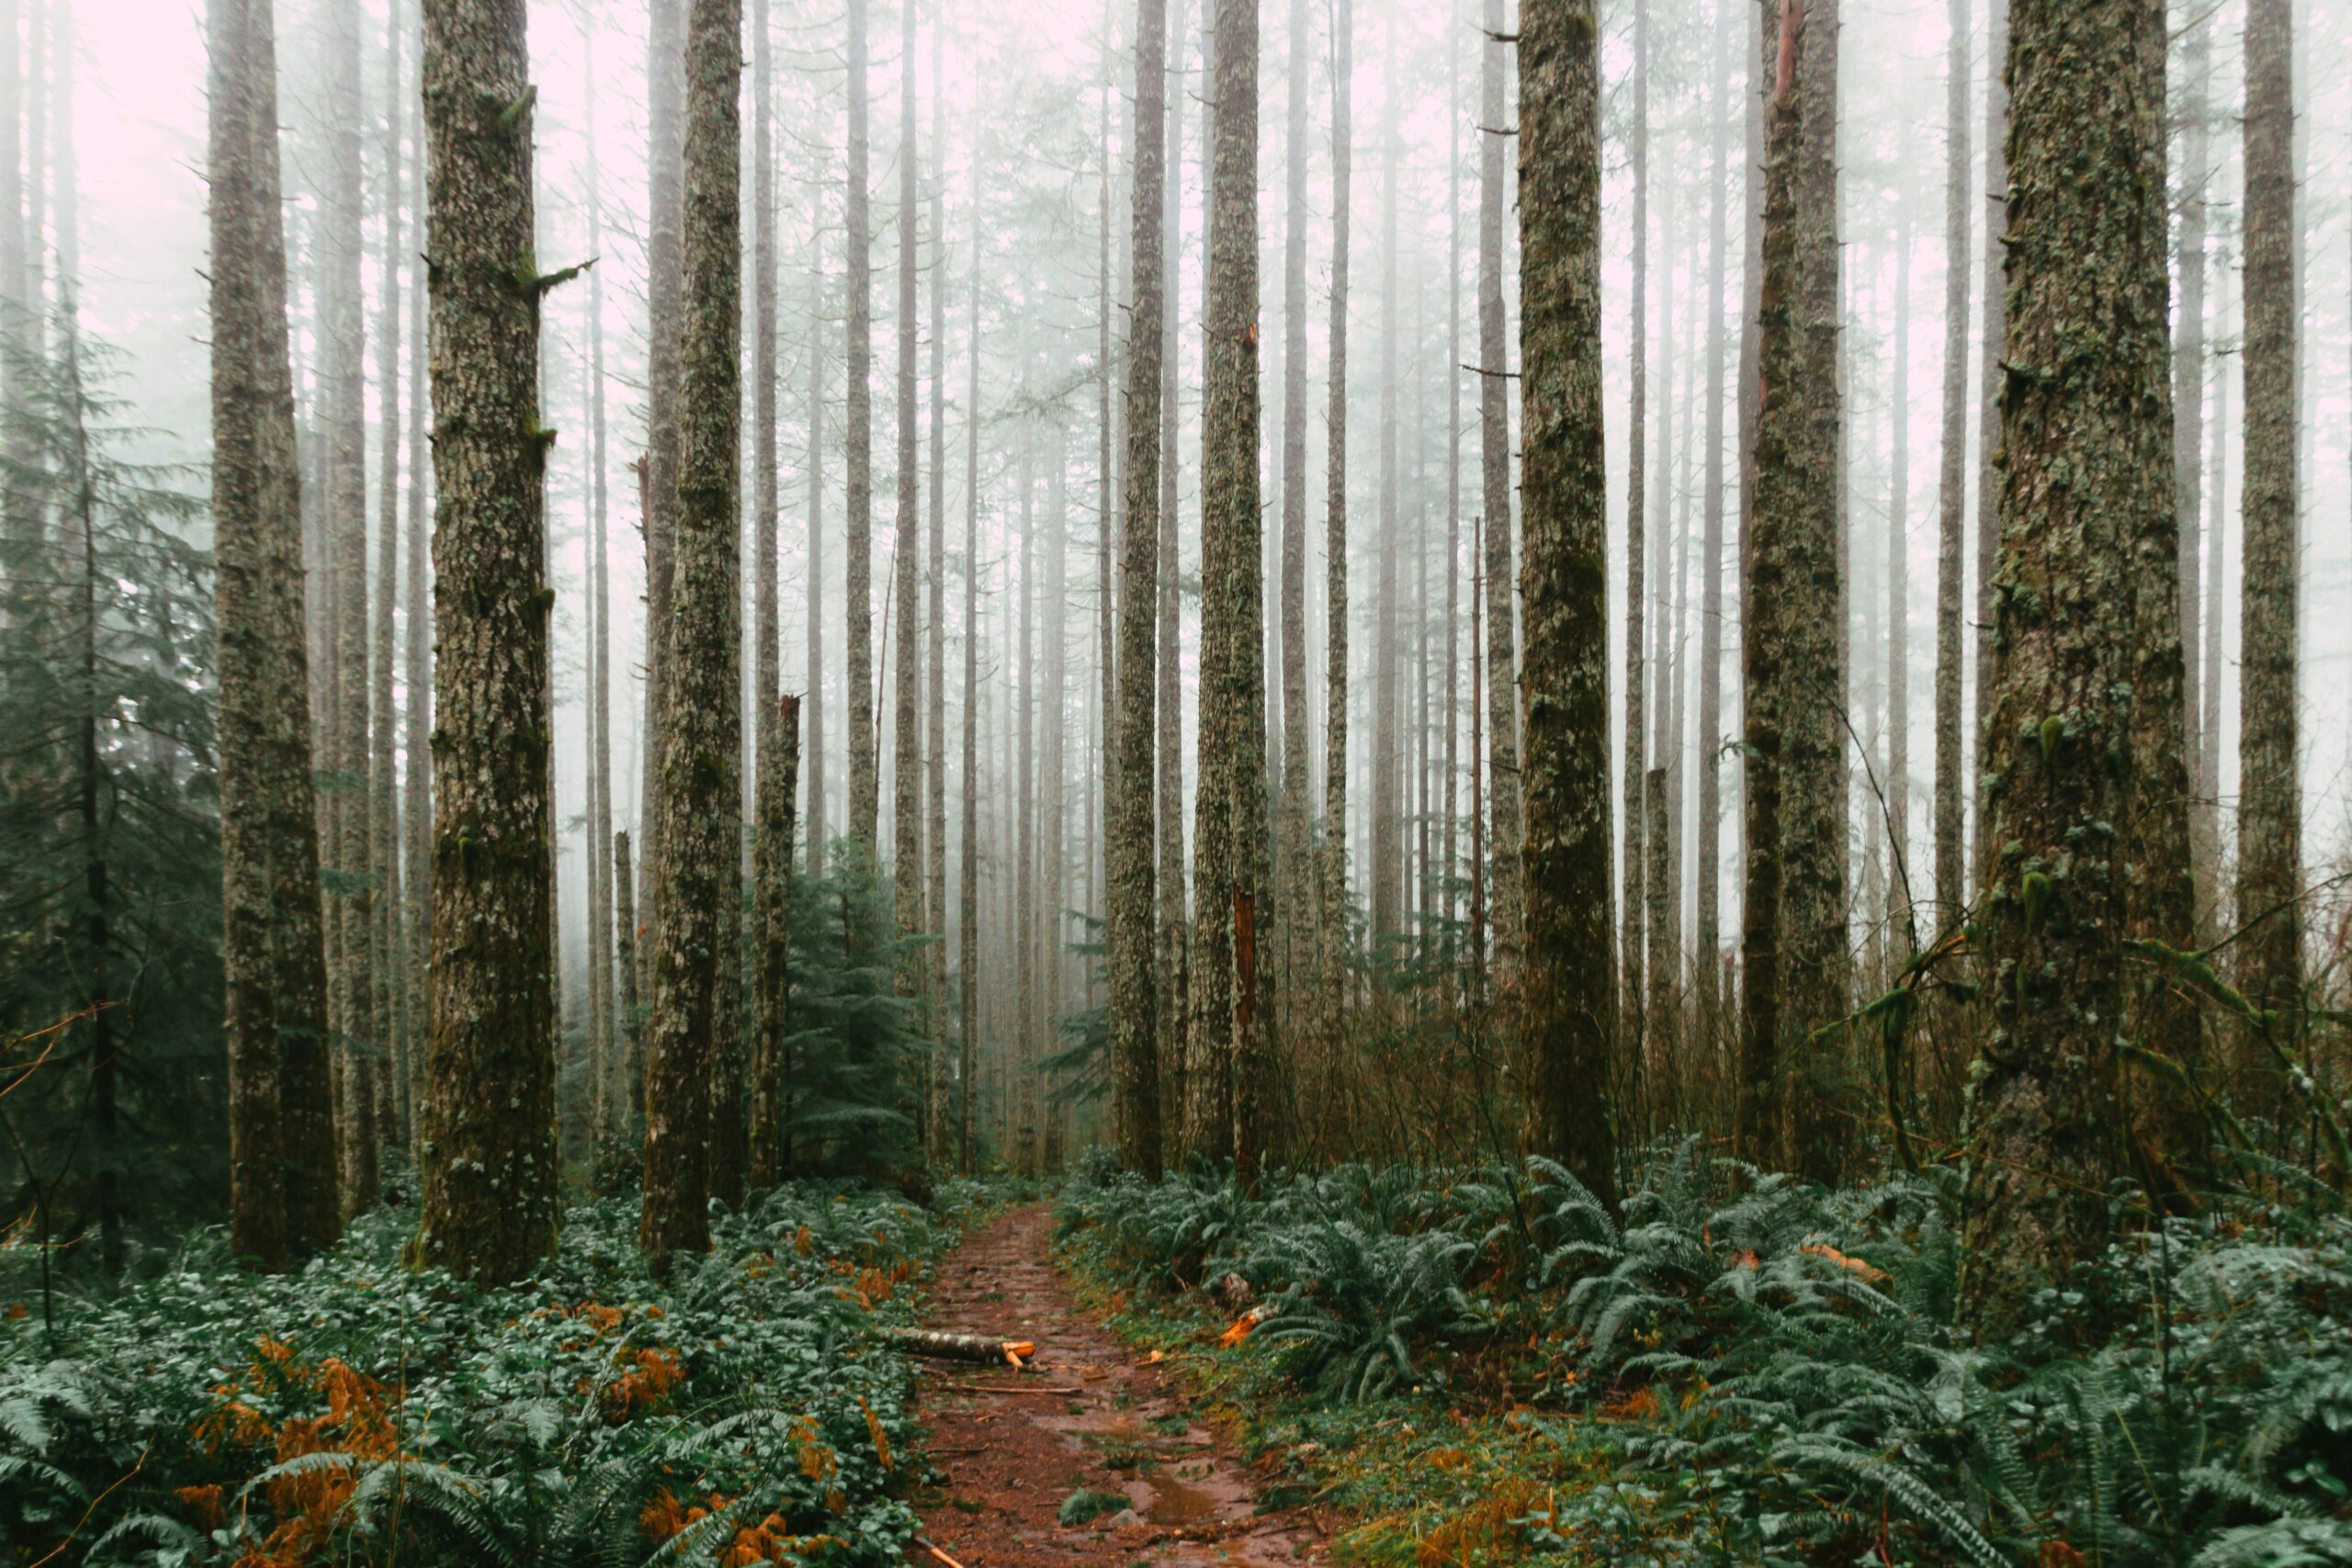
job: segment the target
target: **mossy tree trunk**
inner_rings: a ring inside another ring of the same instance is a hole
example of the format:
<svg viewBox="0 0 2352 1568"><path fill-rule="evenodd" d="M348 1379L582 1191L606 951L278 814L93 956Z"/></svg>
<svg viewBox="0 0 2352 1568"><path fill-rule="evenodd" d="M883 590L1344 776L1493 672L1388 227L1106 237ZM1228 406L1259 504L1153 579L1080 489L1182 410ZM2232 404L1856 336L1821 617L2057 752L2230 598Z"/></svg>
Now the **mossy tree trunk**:
<svg viewBox="0 0 2352 1568"><path fill-rule="evenodd" d="M270 0L210 0L207 30L210 62L207 175L209 182L212 484L220 671L220 761L230 1152L231 1247L235 1255L270 1270L333 1244L340 1226L325 1015L326 1000L305 641L284 631L304 621L298 463L286 302L286 251L281 220L274 28Z"/></svg>
<svg viewBox="0 0 2352 1568"><path fill-rule="evenodd" d="M1193 1086L1193 1103L1202 1110L1193 1144L1216 1157L1231 1156L1245 1180L1254 1179L1264 1147L1272 966L1257 962L1261 935L1272 930L1272 908L1265 897L1268 867L1261 517L1259 504L1258 234L1256 203L1259 38L1258 0L1220 0L1216 8L1208 212L1203 446L1202 636L1194 873L1198 902L1192 976L1211 1083Z"/></svg>
<svg viewBox="0 0 2352 1568"><path fill-rule="evenodd" d="M2244 988L2259 1006L2281 1010L2280 1027L2292 1031L2302 1004L2301 887L2301 795L2297 769L2298 509L2296 209L2294 185L2291 6L2289 0L2249 0L2245 30L2246 72L2244 314L2245 457L2241 658L2240 818L2236 919L2249 929L2240 964Z"/></svg>
<svg viewBox="0 0 2352 1568"><path fill-rule="evenodd" d="M1615 1170L1609 1087L1614 1009L1611 953L1606 477L1600 338L1600 128L1598 20L1592 0L1529 0L1521 12L1521 119L1520 143L1524 454L1524 547L1520 584L1526 623L1524 892L1526 926L1516 1014L1531 1092L1531 1144L1566 1166L1605 1203L1614 1203Z"/></svg>
<svg viewBox="0 0 2352 1568"><path fill-rule="evenodd" d="M735 928L721 914L740 901L740 562L736 537L740 421L740 156L741 0L692 0L687 25L680 350L678 494L665 725L661 735L661 890L653 918L655 986L649 1045L641 1247L660 1264L708 1247L707 1198L713 1189L708 1147L718 1141L711 1081L724 1071L716 1055L735 1034L720 1017L722 948Z"/></svg>
<svg viewBox="0 0 2352 1568"><path fill-rule="evenodd" d="M550 854L553 803L547 683L552 594L543 582L544 460L553 434L539 425L537 394L540 297L548 284L535 262L531 141L534 121L522 0L425 0L423 57L436 514L434 549L436 700L431 992L419 1259L473 1280L520 1279L553 1252L559 1219Z"/></svg>
<svg viewBox="0 0 2352 1568"><path fill-rule="evenodd" d="M2121 1133L2114 1038L2126 991L2121 955L2130 888L2119 831L2137 789L2130 691L2135 656L2135 545L2173 515L2165 190L2162 169L2164 7L2159 0L2016 0L2005 67L2010 99L2006 280L2008 308L2002 387L2001 567L1995 589L1995 672L1985 739L1990 844L1981 926L1994 1022L1975 1071L1973 1133L1963 1210L1962 1320L1985 1335L2017 1323L2034 1290L2103 1247L2112 1229L2107 1183L2117 1173Z"/></svg>
<svg viewBox="0 0 2352 1568"><path fill-rule="evenodd" d="M1115 1132L1127 1167L1155 1178L1162 1168L1155 935L1155 872L1152 838L1157 595L1162 357L1164 349L1162 209L1166 198L1165 123L1167 17L1165 0L1139 0L1136 20L1135 143L1132 179L1132 293L1126 354L1126 459L1113 746L1116 765L1107 819L1109 1039L1115 1091ZM1290 767L1303 770L1303 746L1286 753Z"/></svg>

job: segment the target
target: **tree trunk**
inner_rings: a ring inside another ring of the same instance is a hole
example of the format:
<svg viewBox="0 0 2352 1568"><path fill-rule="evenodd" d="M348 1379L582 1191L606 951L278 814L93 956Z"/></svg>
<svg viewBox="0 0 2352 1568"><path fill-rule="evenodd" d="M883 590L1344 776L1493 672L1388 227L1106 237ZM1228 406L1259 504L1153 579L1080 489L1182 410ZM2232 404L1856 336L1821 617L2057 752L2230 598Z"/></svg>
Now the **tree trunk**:
<svg viewBox="0 0 2352 1568"><path fill-rule="evenodd" d="M1480 302L1482 466L1486 529L1487 720L1490 775L1492 884L1488 900L1497 967L1508 976L1518 954L1521 807L1517 740L1519 712L1516 640L1512 598L1511 456L1508 402L1508 354L1502 282L1504 265L1504 149L1506 49L1502 0L1486 0L1481 118Z"/></svg>
<svg viewBox="0 0 2352 1568"><path fill-rule="evenodd" d="M1941 396L1934 717L1933 892L1937 931L1953 928L1963 906L1962 751L1962 557L1965 521L1967 363L1966 353L1972 263L1971 253L1970 0L1948 0L1945 326Z"/></svg>
<svg viewBox="0 0 2352 1568"><path fill-rule="evenodd" d="M2001 365L2007 339L2007 290L1998 280L2005 267L2006 208L2009 181L2007 169L2008 83L2005 65L1988 65L1985 152L1988 205L1981 263L1984 280L1981 347L1976 559L1975 742L1973 858L1963 862L1972 893L1980 892L1989 853L1990 802L1986 785L1989 745L1984 730L1992 708L1995 599L2000 524L1998 504L2002 478L1997 459L2002 432ZM1988 62L2007 62L2010 0L1988 0Z"/></svg>
<svg viewBox="0 0 2352 1568"><path fill-rule="evenodd" d="M1283 1021L1296 1043L1310 1015L1317 895L1311 872L1306 647L1306 531L1307 299L1306 296L1308 87L1313 50L1308 0L1290 0L1290 54L1286 129L1286 191L1283 268L1283 371L1281 462L1280 677L1283 764L1276 855Z"/></svg>
<svg viewBox="0 0 2352 1568"><path fill-rule="evenodd" d="M1164 352L1161 360L1157 655L1159 665L1154 707L1157 728L1156 833L1158 863L1155 881L1159 927L1159 983L1160 1059L1165 1082L1161 1098L1164 1148L1170 1156L1192 1146L1186 1121L1189 1093L1184 1085L1188 977L1185 962L1188 928L1182 810L1182 700L1179 607L1178 428L1181 422L1177 354ZM1168 92L1167 197L1163 237L1163 323L1182 321L1180 261L1182 256L1183 109L1187 90ZM1185 0L1178 0L1170 37L1180 41L1187 35Z"/></svg>
<svg viewBox="0 0 2352 1568"><path fill-rule="evenodd" d="M1256 204L1259 41L1258 0L1219 0L1216 9L1207 231L1208 285L1204 310L1202 636L1194 874L1199 904L1192 980L1213 1081L1193 1087L1194 1146L1219 1158L1229 1154L1245 1181L1255 1181L1264 1146L1272 968L1257 963L1259 924L1272 912L1264 898L1268 858L1265 776L1261 547L1259 497L1258 235Z"/></svg>
<svg viewBox="0 0 2352 1568"><path fill-rule="evenodd" d="M642 1003L639 986L638 930L628 831L617 829L613 835L616 940L615 957L618 984L618 1006L621 1039L615 1125L616 1134L627 1134L640 1126L644 1111L644 1051Z"/></svg>
<svg viewBox="0 0 2352 1568"><path fill-rule="evenodd" d="M1132 292L1126 355L1126 489L1121 555L1114 749L1115 773L1107 820L1109 1005L1108 1033L1115 1093L1115 1132L1127 1168L1157 1179L1162 1168L1154 925L1155 885L1152 835L1156 579L1159 544L1164 324L1162 290L1167 17L1165 0L1139 0L1136 19L1135 142L1132 192ZM1286 763L1303 778L1304 741L1286 747ZM1285 705L1303 736L1304 701ZM1289 673L1290 623L1285 621L1285 671Z"/></svg>
<svg viewBox="0 0 2352 1568"><path fill-rule="evenodd" d="M947 858L944 609L944 282L946 271L945 213L946 159L944 107L944 20L935 18L932 28L933 184L932 204L930 503L925 725L926 804L926 911L937 941L926 950L926 993L930 1032L940 1047L932 1055L933 1120L929 1147L933 1160L944 1163L948 1150L948 1109L945 1053L946 1005Z"/></svg>
<svg viewBox="0 0 2352 1568"><path fill-rule="evenodd" d="M374 1086L379 1044L372 970L372 815L370 795L370 600L368 595L366 504L365 333L362 290L363 209L361 121L356 114L338 118L329 136L329 170L322 196L322 262L320 300L322 418L326 438L325 530L334 565L334 676L336 691L331 746L336 782L329 788L337 891L330 902L336 930L333 984L340 1039L336 1055L342 1197L347 1217L366 1211L378 1197L376 1100ZM360 42L356 13L340 12L327 41L328 92L335 101L356 105L360 97Z"/></svg>
<svg viewBox="0 0 2352 1568"><path fill-rule="evenodd" d="M1038 1173L1035 1100L1029 1091L1029 1065L1033 1061L1039 978L1035 886L1036 753L1035 747L1035 662L1034 656L1035 566L1034 498L1034 431L1023 425L1019 466L1020 525L1018 715L1013 727L1017 774L1012 807L1016 815L1014 877L1015 1005L1013 1025L1007 1044L1017 1080L1018 1119L1013 1153L1015 1169L1025 1176ZM1020 390L1023 408L1031 405L1025 375Z"/></svg>
<svg viewBox="0 0 2352 1568"><path fill-rule="evenodd" d="M824 345L820 311L813 310L808 344L808 417L809 434L808 461L808 548L805 746L807 784L801 828L808 874L813 878L824 874L829 833L824 687ZM822 295L822 221L817 225L811 281L817 294Z"/></svg>
<svg viewBox="0 0 2352 1568"><path fill-rule="evenodd" d="M968 1176L977 1169L974 1113L979 1023L978 899L978 652L981 634L978 615L978 521L979 510L978 457L980 370L978 231L976 213L969 344L969 386L967 412L967 521L964 555L962 803L960 844L957 989L959 1005L958 1171Z"/></svg>
<svg viewBox="0 0 2352 1568"><path fill-rule="evenodd" d="M725 1135L714 1126L712 1081L723 1073L717 1053L733 1035L718 1017L722 945L732 929L721 912L740 900L740 589L736 509L740 431L740 0L691 0L687 33L675 573L661 764L661 893L653 914L655 985L649 1050L641 1245L660 1268L708 1246L707 1199L716 1174L706 1151Z"/></svg>
<svg viewBox="0 0 2352 1568"><path fill-rule="evenodd" d="M749 1077L748 1106L751 1185L755 1190L774 1186L785 1175L786 1079L790 1067L785 1044L788 1031L789 899L794 852L794 811L799 745L799 697L782 694L761 747L755 847L755 981L757 1018Z"/></svg>
<svg viewBox="0 0 2352 1568"><path fill-rule="evenodd" d="M640 474L640 519L646 554L645 716L641 730L640 858L645 885L644 919L648 930L659 929L663 852L661 759L667 717L669 651L672 631L680 431L678 408L682 256L684 5L687 0L651 0L648 40L649 212L647 236L647 447ZM655 989L653 943L640 949L640 991L650 999Z"/></svg>
<svg viewBox="0 0 2352 1568"><path fill-rule="evenodd" d="M1325 1032L1324 1070L1336 1071L1346 1000L1347 945L1348 570L1347 543L1347 305L1350 256L1353 0L1333 0L1332 205L1333 252L1328 356L1327 470L1326 694L1325 782L1321 852L1324 863L1319 948L1323 970L1322 1027Z"/></svg>
<svg viewBox="0 0 2352 1568"><path fill-rule="evenodd" d="M2135 544L2174 508L2168 410L2165 194L2162 169L2164 6L2156 0L2081 6L2067 0L2016 0L2006 62L2015 117L2007 137L2013 190L2004 250L2010 313L2004 353L2001 573L1995 590L1996 671L1986 737L1990 839L1983 931L1996 1032L1974 1076L1975 1130L1963 1209L1962 1321L1984 1336L2005 1332L2019 1320L2035 1289L2100 1250L2112 1230L2106 1186L2120 1166L2115 1026L2123 1000L2122 948L2130 879L2114 840L2134 793L2131 700Z"/></svg>
<svg viewBox="0 0 2352 1568"><path fill-rule="evenodd" d="M1448 250L1448 428L1446 454L1446 554L1444 633L1443 775L1442 857L1443 886L1442 906L1449 929L1459 907L1453 890L1459 865L1459 738L1463 716L1459 697L1461 584L1461 472L1463 357L1461 322L1462 202L1460 135L1463 118L1459 44L1450 40L1447 47L1449 116L1447 209ZM1449 953L1456 951L1449 933ZM1458 955L1449 964L1458 969Z"/></svg>
<svg viewBox="0 0 2352 1568"><path fill-rule="evenodd" d="M1526 720L1525 945L1517 1017L1532 1089L1531 1140L1536 1149L1560 1161L1605 1204L1615 1204L1615 1167L1609 1102L1612 974L1610 954L1606 521L1600 323L1600 126L1598 24L1591 0L1526 0L1521 17L1521 135L1525 545L1521 587L1528 633Z"/></svg>
<svg viewBox="0 0 2352 1568"><path fill-rule="evenodd" d="M1386 124L1383 132L1382 311L1379 454L1380 501L1374 634L1372 782L1370 792L1369 940L1374 951L1401 929L1402 810L1397 787L1399 782L1396 614L1397 575L1397 192L1398 115L1395 29L1396 6L1387 7L1387 57L1384 76Z"/></svg>
<svg viewBox="0 0 2352 1568"><path fill-rule="evenodd" d="M1717 28L1710 227L1710 280L1706 296L1708 377L1702 523L1702 604L1698 681L1699 734L1694 961L1700 1050L1710 1059L1717 1045L1722 1020L1720 886L1722 851L1723 659L1724 655L1724 449L1727 337L1725 333L1730 136L1734 105L1731 69L1738 36L1734 6L1721 7Z"/></svg>
<svg viewBox="0 0 2352 1568"><path fill-rule="evenodd" d="M621 1071L614 953L613 819L611 755L611 623L609 581L607 446L602 271L590 269L588 386L591 551L590 823L590 959L594 992L600 1003L589 1047L597 1065L596 1150L618 1152L627 1124ZM589 111L585 117L589 193L589 253L600 254L603 229L601 182L595 135L594 27L583 29Z"/></svg>
<svg viewBox="0 0 2352 1568"><path fill-rule="evenodd" d="M1789 217L1797 288L1792 305L1798 350L1792 380L1772 376L1775 391L1786 385L1793 402L1780 478L1789 486L1770 521L1782 531L1786 567L1781 587L1779 714L1782 802L1781 860L1784 1057L1797 1072L1791 1100L1793 1163L1815 1180L1837 1181L1856 1145L1859 1089L1845 1032L1814 1034L1846 1012L1848 990L1848 783L1840 706L1846 688L1841 557L1841 298L1836 154L1839 25L1838 0L1803 0L1797 8L1796 75L1802 118Z"/></svg>
<svg viewBox="0 0 2352 1568"><path fill-rule="evenodd" d="M1918 949L1907 880L1909 682L1909 376L1912 231L1907 208L1897 218L1890 444L1886 574L1886 776L1883 785L1883 815L1889 847L1887 868L1887 930L1892 956L1904 963Z"/></svg>
<svg viewBox="0 0 2352 1568"><path fill-rule="evenodd" d="M867 0L848 0L847 191L844 218L848 255L846 434L847 493L846 625L848 646L845 697L849 742L849 834L872 863L877 852L879 792L872 610L872 322L869 196Z"/></svg>
<svg viewBox="0 0 2352 1568"><path fill-rule="evenodd" d="M428 145L426 254L432 257L436 687L431 1004L422 1213L414 1252L419 1260L485 1282L522 1278L554 1251L559 1220L549 821L553 808L547 692L551 594L543 585L543 467L552 434L538 424L537 394L539 299L550 279L526 279L533 253L532 116L522 0L425 0L423 83Z"/></svg>
<svg viewBox="0 0 2352 1568"><path fill-rule="evenodd" d="M381 1141L398 1143L407 1112L404 1092L409 1042L404 1013L403 957L407 937L400 890L400 823L395 780L394 624L401 546L399 489L401 264L402 256L400 164L401 48L403 9L395 3L388 22L382 155L383 238L378 366L379 378L378 563L371 612L371 719L369 756L370 861L374 873L369 971L371 1003L379 1026L382 1054L371 1069L379 1135Z"/></svg>
<svg viewBox="0 0 2352 1568"><path fill-rule="evenodd" d="M2203 415L2206 378L2207 247L2209 235L2210 112L2212 42L2212 17L2206 13L2196 17L2187 36L2188 96L2181 111L2184 157L2177 186L2179 297L2175 315L2174 383L2175 457L2178 502L2179 615L2184 669L2183 695L2191 818L2191 876L2197 898L2201 944L2216 888L2218 848L2214 802L2203 786L2206 755L2220 740L2201 722L2203 690L2219 680L2219 669L2203 667L2200 554L2204 506Z"/></svg>
<svg viewBox="0 0 2352 1568"><path fill-rule="evenodd" d="M431 761L433 633L429 593L431 533L425 500L431 476L427 436L430 418L427 348L428 267L413 262L410 267L408 470L410 477L406 513L404 777L402 841L407 935L403 976L409 1039L405 1059L408 1120L405 1131L413 1166L421 1165L418 1147L426 1086L424 1069L430 1010L428 964L432 911L432 765ZM413 139L419 156L417 210L424 208L424 128L421 89L408 97ZM421 45L421 17L412 35Z"/></svg>
<svg viewBox="0 0 2352 1568"><path fill-rule="evenodd" d="M274 30L268 0L211 0L209 13L211 378L214 455L212 483L220 670L220 761L230 1151L231 1249L266 1270L333 1244L340 1226L324 1023L326 1019L305 641L284 633L303 621L299 484L286 308L286 256L281 219Z"/></svg>
<svg viewBox="0 0 2352 1568"><path fill-rule="evenodd" d="M927 930L923 908L921 690L921 502L917 391L918 362L917 323L918 156L916 112L915 0L902 0L899 220L896 502L894 559L897 622L893 742L893 916L902 939ZM894 966L894 987L899 996L916 999L922 992L924 961L921 949L902 945Z"/></svg>
<svg viewBox="0 0 2352 1568"><path fill-rule="evenodd" d="M2297 659L2299 615L2298 323L2291 0L2249 0L2245 31L2247 103L2245 125L2244 444L2241 651L2240 819L2236 911L2248 934L2239 962L2243 990L2259 1006L2281 1010L2281 1031L2293 1032L2302 1005L2301 885L2301 795L2297 766Z"/></svg>

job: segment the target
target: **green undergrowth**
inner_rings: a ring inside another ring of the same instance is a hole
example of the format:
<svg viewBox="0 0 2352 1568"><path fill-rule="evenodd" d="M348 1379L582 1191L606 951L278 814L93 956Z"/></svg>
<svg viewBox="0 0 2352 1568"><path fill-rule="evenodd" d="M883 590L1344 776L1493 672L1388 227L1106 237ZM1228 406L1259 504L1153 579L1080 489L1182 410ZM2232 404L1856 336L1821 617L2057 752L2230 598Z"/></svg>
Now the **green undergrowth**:
<svg viewBox="0 0 2352 1568"><path fill-rule="evenodd" d="M1669 1144L1650 1151L1621 1216L1608 1215L1561 1169L1541 1162L1452 1172L1355 1168L1270 1179L1250 1197L1227 1177L1197 1172L1152 1185L1091 1167L1064 1192L1059 1256L1125 1337L1168 1357L1207 1412L1228 1420L1259 1466L1266 1502L1327 1506L1344 1520L1334 1560L1382 1568L1589 1563L2245 1568L2352 1562L2352 1220L2333 1210L2215 1200L2196 1215L2141 1230L2028 1307L2026 1328L2001 1345L1976 1345L1951 1325L1959 1265L1956 1182L1940 1171L1825 1192Z"/></svg>
<svg viewBox="0 0 2352 1568"><path fill-rule="evenodd" d="M59 1299L51 1332L37 1303L15 1304L0 1326L0 1527L17 1562L292 1568L308 1563L892 1562L916 1523L900 1484L918 1454L906 1361L873 1340L874 1327L909 1323L929 1261L995 1201L990 1189L957 1182L922 1209L894 1193L840 1185L790 1184L717 1220L709 1257L657 1282L637 1249L635 1201L605 1199L570 1211L557 1258L526 1285L485 1291L400 1262L413 1219L392 1211L362 1218L338 1247L296 1274L260 1278L232 1268L215 1234L104 1296Z"/></svg>

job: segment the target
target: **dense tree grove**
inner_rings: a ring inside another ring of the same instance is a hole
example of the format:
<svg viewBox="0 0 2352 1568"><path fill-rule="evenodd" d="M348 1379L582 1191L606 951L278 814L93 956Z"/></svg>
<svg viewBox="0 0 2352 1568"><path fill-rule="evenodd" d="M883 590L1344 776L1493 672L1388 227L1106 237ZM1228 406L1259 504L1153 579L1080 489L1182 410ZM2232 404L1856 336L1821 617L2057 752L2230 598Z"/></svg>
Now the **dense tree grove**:
<svg viewBox="0 0 2352 1568"><path fill-rule="evenodd" d="M0 1234L0 1514L27 1562L245 1562L584 1557L891 1558L917 1520L889 1479L906 1388L827 1336L896 1332L921 1259L1022 1183L1059 1184L1070 1269L1128 1313L1231 1309L1317 1414L1283 1443L1302 1480L1358 1436L1312 1424L1374 1396L1596 1412L1648 1434L1582 1467L1656 1483L1605 1527L1531 1482L1477 1537L1413 1529L1423 1562L1581 1561L1645 1508L1739 1561L2350 1562L2335 1330L2310 1325L2311 1387L2233 1359L2228 1462L2078 1453L2093 1427L2184 1446L2170 1346L2225 1310L2339 1317L2352 1170L2352 17L2314 0L0 0L0 1109L9 1204ZM679 1319L808 1349L803 1427L650 1329L572 1389L483 1372L545 1321L660 1300ZM414 1382L371 1305L235 1324L345 1287L450 1313ZM419 1484L412 1394L461 1367L447 1472ZM668 1469L624 1483L618 1430L660 1413ZM1674 1414L1777 1436L1746 1472ZM1809 1403L1849 1371L1884 1396L1862 1415ZM551 1524L503 1534L508 1487Z"/></svg>

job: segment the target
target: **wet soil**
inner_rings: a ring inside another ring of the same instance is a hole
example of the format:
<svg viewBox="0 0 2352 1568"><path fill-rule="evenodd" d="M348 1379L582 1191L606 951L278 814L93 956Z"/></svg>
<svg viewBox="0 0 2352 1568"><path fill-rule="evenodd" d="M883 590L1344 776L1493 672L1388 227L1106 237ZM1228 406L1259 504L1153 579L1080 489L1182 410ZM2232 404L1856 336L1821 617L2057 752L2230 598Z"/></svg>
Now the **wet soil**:
<svg viewBox="0 0 2352 1568"><path fill-rule="evenodd" d="M965 1568L1065 1568L1076 1564L1184 1568L1287 1568L1314 1560L1317 1534L1306 1514L1261 1513L1248 1472L1225 1438L1190 1414L1189 1401L1172 1375L1118 1340L1078 1302L1050 1260L1051 1215L1040 1206L1008 1212L973 1235L938 1266L927 1326L1035 1342L1037 1358L1026 1371L941 1360L921 1362L917 1405L930 1433L929 1456L944 1481L918 1497L926 1539ZM1064 1501L1079 1491L1123 1495L1128 1505L1076 1526L1059 1522ZM909 1549L910 1561L943 1568L920 1547Z"/></svg>

